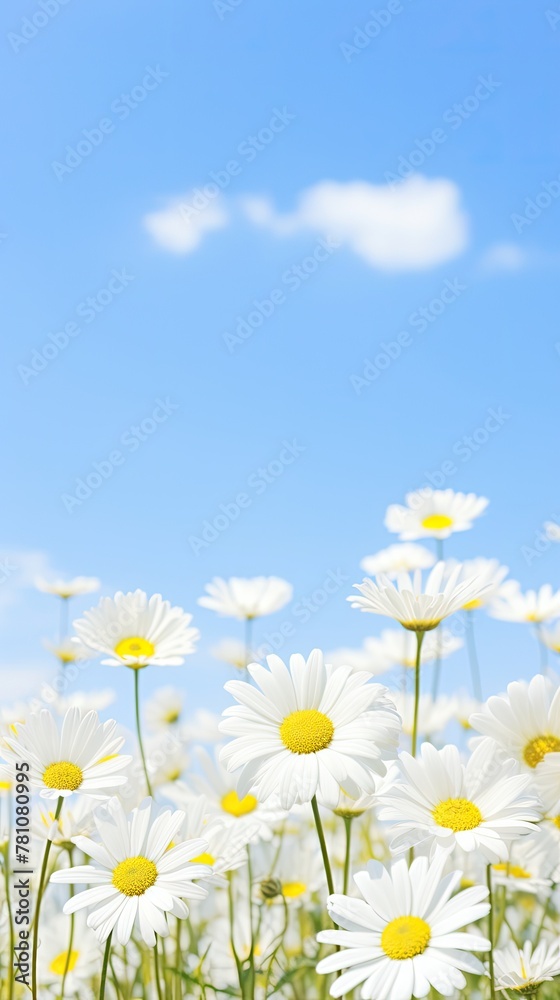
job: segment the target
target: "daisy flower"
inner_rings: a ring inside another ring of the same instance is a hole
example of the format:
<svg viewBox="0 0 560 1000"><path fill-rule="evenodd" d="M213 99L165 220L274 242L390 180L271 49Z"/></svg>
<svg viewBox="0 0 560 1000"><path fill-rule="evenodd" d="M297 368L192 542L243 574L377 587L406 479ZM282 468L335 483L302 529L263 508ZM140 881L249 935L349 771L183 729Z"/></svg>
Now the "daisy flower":
<svg viewBox="0 0 560 1000"><path fill-rule="evenodd" d="M560 621L555 623L548 627L542 627L539 632L539 637L541 642L555 653L560 654Z"/></svg>
<svg viewBox="0 0 560 1000"><path fill-rule="evenodd" d="M248 652L243 641L233 638L225 638L211 648L210 652L213 657L221 661L229 664L239 669L245 670L247 662ZM254 658L256 653L249 651L249 658Z"/></svg>
<svg viewBox="0 0 560 1000"><path fill-rule="evenodd" d="M280 577L267 577L245 578L232 577L227 580L216 577L206 587L207 594L197 600L200 605L216 612L222 616L235 618L241 620L252 619L273 613L286 605L292 599L293 589L291 585Z"/></svg>
<svg viewBox="0 0 560 1000"><path fill-rule="evenodd" d="M378 818L394 823L391 849L398 852L422 843L430 849L433 857L438 849L450 853L456 846L466 852L478 851L491 863L508 860L508 843L539 829L534 825L541 818L537 797L526 793L531 780L528 775L519 775L514 761L504 766L489 754L487 746L479 745L466 764L462 764L458 748L449 744L439 751L429 743L423 743L417 760L403 752L394 770L395 782L378 800L382 807Z"/></svg>
<svg viewBox="0 0 560 1000"><path fill-rule="evenodd" d="M49 920L45 921L41 929L38 970L40 984L48 992L48 996L60 997L61 986L66 972L65 985L65 993L68 997L76 995L83 997L90 995L87 984L98 972L102 957L94 934L86 925L84 917L80 914L74 923L71 949L63 943L70 941L70 919L62 914L51 914Z"/></svg>
<svg viewBox="0 0 560 1000"><path fill-rule="evenodd" d="M411 669L415 667L416 655L416 642L414 636L408 631L400 629L386 629L381 632L379 643L379 655L387 660L391 666L399 666ZM435 659L444 659L463 646L462 640L443 628L440 632L426 635L422 648L422 660L424 664Z"/></svg>
<svg viewBox="0 0 560 1000"><path fill-rule="evenodd" d="M499 560L480 557L462 562L459 578L459 582L476 581L481 585L486 586L485 592L478 597L464 605L464 610L470 611L488 605L495 597L503 586L503 582L509 571L508 567L500 564ZM447 564L452 569L457 562L449 560Z"/></svg>
<svg viewBox="0 0 560 1000"><path fill-rule="evenodd" d="M474 714L469 721L473 729L494 741L507 757L513 757L525 771L533 772L538 783L540 766L548 754L560 752L560 688L550 679L540 674L532 678L530 682L520 681L509 683L506 696L491 696L480 712Z"/></svg>
<svg viewBox="0 0 560 1000"><path fill-rule="evenodd" d="M426 997L431 987L447 996L466 987L465 972L481 975L484 971L482 964L472 953L490 950L490 941L476 933L459 932L461 928L473 923L488 913L487 887L475 885L452 896L461 879L461 871L456 871L444 876L441 861L429 863L425 857L414 859L409 869L403 858L387 869L378 861L369 861L366 871L355 873L354 881L362 899L334 894L329 897L328 909L331 919L342 929L321 931L316 938L322 943L338 945L341 950L321 960L316 971L323 974L344 970L331 986L330 995L338 998L361 984L361 1000L409 1000L413 997Z"/></svg>
<svg viewBox="0 0 560 1000"><path fill-rule="evenodd" d="M247 863L247 845L258 830L257 823L253 828L249 825L233 827L225 822L218 816L209 812L206 797L202 796L185 797L185 818L179 830L179 840L203 839L207 846L204 852L192 859L193 863L206 864L212 869L213 876L209 881L220 885L224 885L224 879L220 878L224 873L238 869Z"/></svg>
<svg viewBox="0 0 560 1000"><path fill-rule="evenodd" d="M127 593L117 592L114 598L102 598L98 606L85 613L83 617L73 623L79 640L88 647L107 656L101 663L116 666L123 665L136 669L149 665L166 666L182 665L185 656L195 651L195 643L199 637L198 629L190 627L192 616L179 607L173 607L158 594L148 598L142 590Z"/></svg>
<svg viewBox="0 0 560 1000"><path fill-rule="evenodd" d="M543 982L549 981L560 975L560 944L556 941L552 942L543 940L533 948L531 941L525 941L521 950L511 940L504 948L494 951L495 986L498 990L505 991L510 990L519 993L536 991Z"/></svg>
<svg viewBox="0 0 560 1000"><path fill-rule="evenodd" d="M560 524L554 521L547 521L543 525L547 538L555 542L560 542Z"/></svg>
<svg viewBox="0 0 560 1000"><path fill-rule="evenodd" d="M63 912L69 914L87 907L90 911L86 924L95 931L99 943L104 943L114 930L118 944L127 945L136 923L147 946L155 946L157 935L164 937L169 933L167 914L186 920L189 910L183 899L204 899L207 894L207 890L194 884L194 880L208 877L213 873L206 864L192 863L192 859L206 851L208 846L204 839L190 840L170 848L185 817L181 811L159 810L149 797L127 817L120 802L114 798L95 812L95 821L100 842L79 836L73 839L76 846L97 863L57 871L50 877L53 883L88 884L92 887L71 897L64 905Z"/></svg>
<svg viewBox="0 0 560 1000"><path fill-rule="evenodd" d="M542 893L542 889L550 889L552 883L557 881L559 877L558 843L552 833L544 828L512 845L508 860L495 863L492 868L494 882L498 885L505 886L509 892L518 892L536 894Z"/></svg>
<svg viewBox="0 0 560 1000"><path fill-rule="evenodd" d="M58 643L54 643L47 640L43 642L44 647L53 655L58 659L63 666L73 663L90 659L94 657L95 653L84 645L70 639Z"/></svg>
<svg viewBox="0 0 560 1000"><path fill-rule="evenodd" d="M519 582L515 581L509 581L500 588L490 608L490 614L495 618L517 623L529 623L538 625L543 622L556 618L560 616L560 590L555 592L550 584L544 584L538 591L530 590L522 593Z"/></svg>
<svg viewBox="0 0 560 1000"><path fill-rule="evenodd" d="M384 523L388 530L398 534L403 541L429 537L445 539L453 533L470 529L474 520L483 513L489 502L487 498L477 496L473 493L466 494L449 489L443 490L424 489L407 494L404 505L390 505L387 510Z"/></svg>
<svg viewBox="0 0 560 1000"><path fill-rule="evenodd" d="M66 797L77 791L98 798L106 796L109 790L126 783L127 778L122 772L133 758L118 753L124 742L124 738L116 735L117 723L112 720L101 724L95 711L82 715L80 708L71 708L66 713L59 728L52 714L46 709L31 715L23 725L16 724L16 736L5 736L1 752L5 760L14 765L21 760L30 764L29 777L31 786L40 790L40 795L45 798Z"/></svg>
<svg viewBox="0 0 560 1000"><path fill-rule="evenodd" d="M94 592L99 589L100 585L99 578L79 576L74 578L65 580L60 578L50 581L38 576L35 580L35 587L42 592L51 594L59 597L65 599Z"/></svg>
<svg viewBox="0 0 560 1000"><path fill-rule="evenodd" d="M467 604L479 598L487 590L487 585L474 580L458 583L462 565L456 566L444 581L448 568L441 560L431 571L424 585L419 569L412 577L407 574L399 575L396 585L387 578L380 577L376 583L366 578L363 583L354 585L361 595L347 598L353 606L363 611L387 616L399 621L402 626L413 631L428 631L437 627L441 621Z"/></svg>
<svg viewBox="0 0 560 1000"><path fill-rule="evenodd" d="M322 651L315 649L307 660L300 654L291 655L289 669L277 655L267 656L268 670L257 664L250 664L248 670L256 686L240 681L229 681L224 688L236 698L238 705L225 710L220 730L235 737L220 753L229 771L239 771L238 792L241 798L249 793L264 801L273 793L279 796L282 807L288 809L296 802L309 802L317 795L324 805L337 805L341 787L354 797L375 790L374 774L385 774L385 761L395 757L401 723L382 686L368 683L369 674L352 672L352 667L325 667Z"/></svg>
<svg viewBox="0 0 560 1000"><path fill-rule="evenodd" d="M266 802L259 802L255 796L251 794L240 797L237 790L237 780L224 766L219 759L220 748L216 749L215 757L211 757L202 747L197 747L194 752L202 773L191 772L189 780L196 794L204 797L209 814L222 820L225 826L232 830L250 830L250 840L271 840L274 830L287 814L272 797ZM188 812L193 803L193 791L182 782L178 782L166 791L176 805Z"/></svg>
<svg viewBox="0 0 560 1000"><path fill-rule="evenodd" d="M182 715L184 698L182 692L171 686L166 686L152 693L144 708L144 715L147 727L153 731L165 731L169 726L173 726L180 721Z"/></svg>
<svg viewBox="0 0 560 1000"><path fill-rule="evenodd" d="M403 543L389 546L373 555L364 557L360 563L360 567L370 576L384 575L392 579L404 572L410 573L418 569L427 569L432 567L436 561L435 556L423 546L412 543Z"/></svg>

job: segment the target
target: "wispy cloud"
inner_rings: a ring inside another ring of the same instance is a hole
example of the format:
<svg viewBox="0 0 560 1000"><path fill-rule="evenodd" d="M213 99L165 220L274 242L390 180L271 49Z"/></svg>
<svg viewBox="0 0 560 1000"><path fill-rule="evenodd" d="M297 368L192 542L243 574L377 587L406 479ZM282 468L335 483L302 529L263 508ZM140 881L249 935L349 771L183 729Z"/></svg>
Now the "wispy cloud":
<svg viewBox="0 0 560 1000"><path fill-rule="evenodd" d="M156 243L164 249L173 253L182 255L191 253L200 245L207 232L226 227L229 221L229 213L223 200L207 202L201 207L197 208L191 192L183 197L172 199L160 210L146 214L143 219L144 228L150 233Z"/></svg>

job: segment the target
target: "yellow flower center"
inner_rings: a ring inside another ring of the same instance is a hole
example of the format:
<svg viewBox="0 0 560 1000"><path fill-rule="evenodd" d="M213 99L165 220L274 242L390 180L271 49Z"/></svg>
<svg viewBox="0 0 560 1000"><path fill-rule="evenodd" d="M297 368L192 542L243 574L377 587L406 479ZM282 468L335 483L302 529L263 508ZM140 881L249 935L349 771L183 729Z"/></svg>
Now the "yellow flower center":
<svg viewBox="0 0 560 1000"><path fill-rule="evenodd" d="M238 818L253 812L258 807L258 801L253 795L247 795L241 800L235 790L231 790L222 797L221 804L222 809L229 814Z"/></svg>
<svg viewBox="0 0 560 1000"><path fill-rule="evenodd" d="M393 919L384 929L381 936L381 946L386 955L393 960L406 960L423 953L427 947L431 938L431 928L423 919L413 916L406 916Z"/></svg>
<svg viewBox="0 0 560 1000"><path fill-rule="evenodd" d="M483 819L479 808L469 800L460 797L458 798L450 798L438 804L433 811L433 818L439 826L450 829L454 832L459 832L474 829L480 825Z"/></svg>
<svg viewBox="0 0 560 1000"><path fill-rule="evenodd" d="M307 887L305 883L295 881L291 882L283 883L282 888L282 893L285 898L290 898L294 899L299 897L306 891Z"/></svg>
<svg viewBox="0 0 560 1000"><path fill-rule="evenodd" d="M75 652L69 649L64 649L60 648L57 652L58 659L64 664L74 663L78 655Z"/></svg>
<svg viewBox="0 0 560 1000"><path fill-rule="evenodd" d="M493 866L494 870L498 872L504 873L514 878L523 879L527 879L531 878L531 873L519 866L508 863L500 863Z"/></svg>
<svg viewBox="0 0 560 1000"><path fill-rule="evenodd" d="M548 734L543 734L530 741L525 747L523 753L524 760L530 767L535 768L544 758L548 753L560 751L560 739L555 736Z"/></svg>
<svg viewBox="0 0 560 1000"><path fill-rule="evenodd" d="M9 791L11 788L11 782L6 780L0 780L0 791Z"/></svg>
<svg viewBox="0 0 560 1000"><path fill-rule="evenodd" d="M417 632L420 631L429 631L435 629L440 623L442 619L439 618L434 620L418 619L409 620L405 621L401 620L400 623L406 629Z"/></svg>
<svg viewBox="0 0 560 1000"><path fill-rule="evenodd" d="M163 721L167 724L172 724L178 721L181 712L177 709L168 711L164 716Z"/></svg>
<svg viewBox="0 0 560 1000"><path fill-rule="evenodd" d="M82 783L83 779L83 773L80 767L71 762L65 761L48 764L43 774L43 781L47 788L70 791L76 791Z"/></svg>
<svg viewBox="0 0 560 1000"><path fill-rule="evenodd" d="M212 866L214 865L216 860L214 856L209 853L205 852L191 859L191 863L198 864L202 864Z"/></svg>
<svg viewBox="0 0 560 1000"><path fill-rule="evenodd" d="M152 861L142 856L129 857L117 865L113 872L112 883L118 891L130 897L143 895L147 890L155 884L158 874L156 866Z"/></svg>
<svg viewBox="0 0 560 1000"><path fill-rule="evenodd" d="M482 600L479 598L477 598L467 603L463 607L463 609L468 611L476 609L482 607Z"/></svg>
<svg viewBox="0 0 560 1000"><path fill-rule="evenodd" d="M62 976L66 971L71 972L75 967L79 957L79 953L76 949L69 952L62 952L54 958L50 964L49 969L52 973Z"/></svg>
<svg viewBox="0 0 560 1000"><path fill-rule="evenodd" d="M451 527L453 523L453 519L447 515L434 513L423 519L421 523L423 528L427 530L432 530L439 531Z"/></svg>
<svg viewBox="0 0 560 1000"><path fill-rule="evenodd" d="M553 817L552 821L557 828L560 829L560 815L556 815L558 816Z"/></svg>
<svg viewBox="0 0 560 1000"><path fill-rule="evenodd" d="M286 748L297 754L307 754L314 753L327 748L330 744L334 735L334 725L328 716L315 709L296 710L286 717L280 727L280 736Z"/></svg>
<svg viewBox="0 0 560 1000"><path fill-rule="evenodd" d="M125 658L146 659L150 658L155 653L155 646L145 638L138 636L134 636L122 639L116 645L114 650L117 656Z"/></svg>

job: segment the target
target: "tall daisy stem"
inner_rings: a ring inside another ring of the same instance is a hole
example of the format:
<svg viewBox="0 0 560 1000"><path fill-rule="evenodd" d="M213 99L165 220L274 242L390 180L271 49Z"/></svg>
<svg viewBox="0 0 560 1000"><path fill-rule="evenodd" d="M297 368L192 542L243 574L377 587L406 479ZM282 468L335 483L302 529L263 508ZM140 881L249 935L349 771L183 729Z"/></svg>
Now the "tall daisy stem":
<svg viewBox="0 0 560 1000"><path fill-rule="evenodd" d="M493 900L492 877L491 865L487 865L487 885L488 887L490 908L488 918L488 934L490 942L489 961L490 994L491 1000L495 1000L496 996L495 987L494 964L494 930L493 907Z"/></svg>
<svg viewBox="0 0 560 1000"><path fill-rule="evenodd" d="M4 872L6 896L6 903L9 927L9 954L14 955L15 936L12 909L11 900L11 889L9 881L10 853L9 840L6 843L4 851ZM8 962L7 974L8 984L7 982L8 1000L12 1000L14 989L14 976Z"/></svg>
<svg viewBox="0 0 560 1000"><path fill-rule="evenodd" d="M75 915L73 912L70 916L70 929L68 947L62 978L59 1000L63 1000L67 976L72 958L72 953L75 925ZM69 868L73 867L73 850L69 848L68 852ZM73 887L70 886L69 898L72 898L73 892Z"/></svg>
<svg viewBox="0 0 560 1000"><path fill-rule="evenodd" d="M467 621L466 630L467 648L474 696L479 702L483 701L481 678L475 639L474 628L474 614L472 610L468 610L466 613Z"/></svg>
<svg viewBox="0 0 560 1000"><path fill-rule="evenodd" d="M325 837L316 796L312 797L311 804L320 846L325 872L328 889L330 895L334 894L334 885L331 867L328 855Z"/></svg>
<svg viewBox="0 0 560 1000"><path fill-rule="evenodd" d="M33 934L32 959L32 994L33 1000L37 1000L38 996L37 987L37 966L39 935L39 922L41 905L44 892L50 852L52 845L52 841L47 839L43 857L37 894L37 899L35 911ZM63 796L59 796L54 818L55 823L59 818L63 803Z"/></svg>
<svg viewBox="0 0 560 1000"><path fill-rule="evenodd" d="M156 942L154 946L153 952L154 958L154 975L157 994L158 1000L163 1000L163 995L161 989L161 983L159 963L158 942L156 937Z"/></svg>
<svg viewBox="0 0 560 1000"><path fill-rule="evenodd" d="M345 834L345 855L343 881L343 894L346 895L349 881L351 857L351 846L352 824L353 816L344 816Z"/></svg>
<svg viewBox="0 0 560 1000"><path fill-rule="evenodd" d="M425 633L422 631L416 631L417 648L416 652L415 669L414 709L412 738L411 751L413 757L416 757L418 733L418 723L420 696L421 653L422 645Z"/></svg>
<svg viewBox="0 0 560 1000"><path fill-rule="evenodd" d="M99 1000L104 1000L105 994L105 989L107 977L107 971L109 962L109 958L111 946L112 932L108 936L106 943L104 954L99 995Z"/></svg>
<svg viewBox="0 0 560 1000"><path fill-rule="evenodd" d="M434 667L432 686L432 696L435 701L439 688L442 661L441 648L439 641L439 626L435 633L436 639L436 655ZM444 561L444 550L443 539L436 537L436 555L438 562Z"/></svg>
<svg viewBox="0 0 560 1000"><path fill-rule="evenodd" d="M141 732L140 711L139 688L139 669L134 669L134 686L135 708L135 715L137 736L145 778L147 789L149 796L153 798L153 793L147 767Z"/></svg>

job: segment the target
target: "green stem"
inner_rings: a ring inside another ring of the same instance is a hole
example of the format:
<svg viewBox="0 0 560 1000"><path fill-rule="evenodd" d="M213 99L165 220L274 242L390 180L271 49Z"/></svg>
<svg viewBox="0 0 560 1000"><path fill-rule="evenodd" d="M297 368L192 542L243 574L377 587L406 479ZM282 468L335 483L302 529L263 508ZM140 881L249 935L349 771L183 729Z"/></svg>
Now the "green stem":
<svg viewBox="0 0 560 1000"><path fill-rule="evenodd" d="M330 895L334 894L334 885L331 867L328 855L325 838L317 801L316 796L312 797L311 804L320 846L325 872L328 889Z"/></svg>
<svg viewBox="0 0 560 1000"><path fill-rule="evenodd" d="M73 912L70 916L70 930L67 954L61 983L61 987L59 996L59 1000L63 1000L67 976L71 960L74 935L75 915ZM69 863L69 867L73 868L73 851L70 847L68 851ZM73 887L70 885L69 894L69 898L72 898L73 894Z"/></svg>
<svg viewBox="0 0 560 1000"><path fill-rule="evenodd" d="M111 946L112 932L108 936L106 943L104 954L99 995L99 1000L104 1000L107 975L107 971Z"/></svg>
<svg viewBox="0 0 560 1000"><path fill-rule="evenodd" d="M250 938L249 969L249 977L247 996L249 1000L253 1000L255 987L255 965L254 961L255 951L255 934L253 922L253 903L252 898L253 880L251 854L250 846L248 843L247 848L248 895Z"/></svg>
<svg viewBox="0 0 560 1000"><path fill-rule="evenodd" d="M350 870L351 854L351 844L352 824L353 816L345 816L344 820L346 840L343 882L343 895L347 894Z"/></svg>
<svg viewBox="0 0 560 1000"><path fill-rule="evenodd" d="M45 885L49 857L52 844L51 840L47 839L44 852L37 894L37 900L34 919L33 941L32 952L32 992L33 1000L37 1000L38 996L37 987L37 964L39 937L39 923L40 911ZM54 818L54 822L58 821L63 803L63 796L59 796Z"/></svg>
<svg viewBox="0 0 560 1000"><path fill-rule="evenodd" d="M135 709L135 715L137 735L146 784L149 796L153 798L153 793L148 772L142 739L141 731L140 714L139 689L139 668L134 669L134 687Z"/></svg>
<svg viewBox="0 0 560 1000"><path fill-rule="evenodd" d="M161 990L161 986L159 964L158 944L158 940L156 936L156 942L153 950L154 958L154 972L157 995L159 1000L163 1000L163 995Z"/></svg>
<svg viewBox="0 0 560 1000"><path fill-rule="evenodd" d="M416 757L418 732L418 721L420 694L421 651L425 633L422 631L416 631L417 647L415 665L414 712L411 751L413 757Z"/></svg>
<svg viewBox="0 0 560 1000"><path fill-rule="evenodd" d="M494 964L494 933L493 910L492 872L491 865L487 865L487 877L488 895L490 906L488 917L488 933L490 942L489 961L490 994L491 1000L495 1000L496 996L495 987Z"/></svg>
<svg viewBox="0 0 560 1000"><path fill-rule="evenodd" d="M231 872L228 875L228 909L230 929L230 943L236 966L239 984L242 996L244 996L244 985L242 964L239 957L235 943L234 930L235 925L234 914L233 888L232 881L233 876Z"/></svg>
<svg viewBox="0 0 560 1000"><path fill-rule="evenodd" d="M466 611L467 621L466 633L467 643L467 648L471 674L473 692L476 699L481 703L483 699L481 678L476 646L474 630L474 614L472 610Z"/></svg>
<svg viewBox="0 0 560 1000"><path fill-rule="evenodd" d="M245 669L252 660L252 652L251 648L252 640L252 633L253 619L248 616L245 620Z"/></svg>

